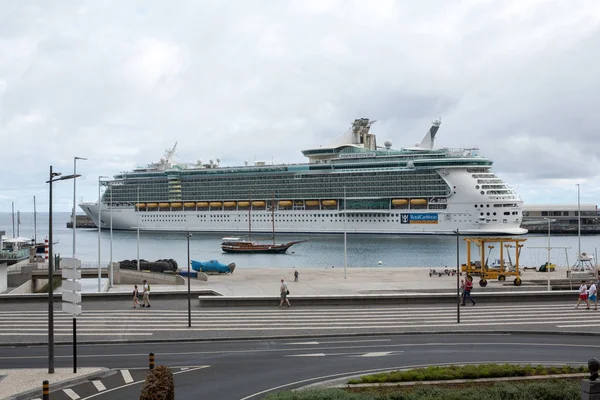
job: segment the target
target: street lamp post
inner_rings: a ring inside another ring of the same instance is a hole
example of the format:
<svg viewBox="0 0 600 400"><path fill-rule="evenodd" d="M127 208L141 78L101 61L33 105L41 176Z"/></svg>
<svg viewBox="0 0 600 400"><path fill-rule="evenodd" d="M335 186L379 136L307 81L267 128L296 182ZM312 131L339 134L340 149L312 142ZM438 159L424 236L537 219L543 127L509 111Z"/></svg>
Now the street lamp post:
<svg viewBox="0 0 600 400"><path fill-rule="evenodd" d="M551 224L554 220L549 218L545 218L543 219L548 221L548 227L547 248L547 261L546 266L547 278L547 290L549 291L551 290L550 277L550 255L551 251L550 242Z"/></svg>
<svg viewBox="0 0 600 400"><path fill-rule="evenodd" d="M190 239L191 235L188 231L187 236L187 259L188 281L188 327L192 328L191 327L191 273L190 266L191 268L190 253Z"/></svg>
<svg viewBox="0 0 600 400"><path fill-rule="evenodd" d="M460 293L460 281L459 283L460 277L459 279L460 275L459 246L459 231L458 229L455 231L456 235L456 276L457 298L457 323L460 323L460 306L461 302Z"/></svg>
<svg viewBox="0 0 600 400"><path fill-rule="evenodd" d="M347 219L346 198L346 188L344 185L344 279L347 279L347 224Z"/></svg>
<svg viewBox="0 0 600 400"><path fill-rule="evenodd" d="M101 215L101 178L108 178L105 176L99 176L98 179L98 292L101 292L101 228L102 224Z"/></svg>
<svg viewBox="0 0 600 400"><path fill-rule="evenodd" d="M137 188L137 211L136 215L137 233L136 250L137 248L137 271L140 271L140 237L139 216L140 212L139 203L140 199L139 198L139 185Z"/></svg>
<svg viewBox="0 0 600 400"><path fill-rule="evenodd" d="M54 373L54 329L53 286L53 275L54 271L53 258L53 217L52 206L53 202L52 197L52 183L61 180L74 179L80 176L75 174L65 176L61 176L61 173L53 172L53 168L51 165L50 168L49 180L45 183L49 183L49 222L48 265L48 373Z"/></svg>
<svg viewBox="0 0 600 400"><path fill-rule="evenodd" d="M577 184L577 188L578 208L578 252L577 259L579 260L581 256L581 216L580 195L580 184Z"/></svg>
<svg viewBox="0 0 600 400"><path fill-rule="evenodd" d="M75 258L76 256L76 206L77 208L76 201L76 179L73 179L73 209L72 218L73 240L73 246L72 257ZM73 175L76 175L76 168L77 160L87 160L87 158L79 157L74 157L74 168Z"/></svg>
<svg viewBox="0 0 600 400"><path fill-rule="evenodd" d="M113 220L112 215L113 201L113 186L109 183L110 195L110 204L109 208L110 220L110 246L109 269L109 287L112 288L113 286Z"/></svg>

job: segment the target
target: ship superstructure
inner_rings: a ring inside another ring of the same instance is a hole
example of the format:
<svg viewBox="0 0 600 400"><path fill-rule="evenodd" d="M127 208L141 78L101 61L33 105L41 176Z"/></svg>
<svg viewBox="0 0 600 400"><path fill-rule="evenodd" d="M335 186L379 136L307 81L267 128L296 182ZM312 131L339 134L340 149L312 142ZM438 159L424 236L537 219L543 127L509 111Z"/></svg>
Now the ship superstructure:
<svg viewBox="0 0 600 400"><path fill-rule="evenodd" d="M370 133L373 121L363 118L354 120L350 130L329 145L302 151L309 161L305 164L266 165L258 162L253 165L221 167L219 161L180 166L171 162L175 148L168 150L160 162L115 175L113 180L106 183L101 205L102 227L107 229L111 213L114 229L136 229L162 231L247 232L250 224L253 232L271 232L273 219L278 233L334 233L338 232L400 234L453 234L457 230L462 234L523 234L528 232L520 227L522 216L522 201L515 191L491 171L492 161L480 155L479 149L435 149L434 143L441 121L435 121L419 145L398 150L392 149L389 140L378 148L375 135ZM98 204L84 203L79 206L98 224Z"/></svg>

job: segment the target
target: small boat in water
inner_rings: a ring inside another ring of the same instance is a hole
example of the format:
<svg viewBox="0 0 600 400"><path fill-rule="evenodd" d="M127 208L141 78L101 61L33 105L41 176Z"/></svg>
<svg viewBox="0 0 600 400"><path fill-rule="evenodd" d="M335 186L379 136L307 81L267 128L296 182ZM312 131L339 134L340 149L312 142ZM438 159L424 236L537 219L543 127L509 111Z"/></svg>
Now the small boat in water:
<svg viewBox="0 0 600 400"><path fill-rule="evenodd" d="M235 263L224 264L216 260L205 261L201 261L191 260L191 266L194 271L208 273L233 273L235 269L236 265Z"/></svg>
<svg viewBox="0 0 600 400"><path fill-rule="evenodd" d="M224 252L231 253L285 253L292 245L306 241L296 241L284 243L261 243L236 237L226 237L222 239L221 247Z"/></svg>

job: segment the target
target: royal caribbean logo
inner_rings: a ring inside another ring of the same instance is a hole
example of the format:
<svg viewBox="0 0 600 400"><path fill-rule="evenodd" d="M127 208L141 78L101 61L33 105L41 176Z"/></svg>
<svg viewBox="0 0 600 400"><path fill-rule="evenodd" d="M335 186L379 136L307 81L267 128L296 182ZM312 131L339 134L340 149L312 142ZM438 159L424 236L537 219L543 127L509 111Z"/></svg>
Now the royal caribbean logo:
<svg viewBox="0 0 600 400"><path fill-rule="evenodd" d="M414 213L412 214L401 214L401 224L438 224L438 213Z"/></svg>

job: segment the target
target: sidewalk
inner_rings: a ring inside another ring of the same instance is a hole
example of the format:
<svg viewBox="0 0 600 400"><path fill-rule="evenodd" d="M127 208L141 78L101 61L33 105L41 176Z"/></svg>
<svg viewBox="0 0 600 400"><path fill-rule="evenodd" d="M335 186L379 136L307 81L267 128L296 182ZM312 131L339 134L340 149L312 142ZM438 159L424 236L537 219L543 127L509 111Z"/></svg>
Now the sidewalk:
<svg viewBox="0 0 600 400"><path fill-rule="evenodd" d="M51 391L64 387L67 387L82 381L102 376L110 372L107 368L101 368L78 368L77 374L74 374L72 368L56 368L54 374L49 374L47 368L41 369L8 369L0 370L0 389L1 399L31 399L37 397L41 398L43 381L48 379Z"/></svg>

